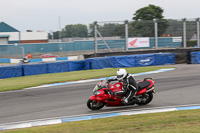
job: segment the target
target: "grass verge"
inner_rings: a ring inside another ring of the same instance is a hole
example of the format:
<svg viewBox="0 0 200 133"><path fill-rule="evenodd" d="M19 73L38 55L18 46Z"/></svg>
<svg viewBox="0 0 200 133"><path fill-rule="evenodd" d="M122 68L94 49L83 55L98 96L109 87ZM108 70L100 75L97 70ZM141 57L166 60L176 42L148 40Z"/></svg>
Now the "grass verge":
<svg viewBox="0 0 200 133"><path fill-rule="evenodd" d="M40 85L54 83L72 81L88 79L97 78L103 77L114 76L118 68L109 68L107 69L98 69L92 70L78 71L59 73L45 74L39 75L29 76L10 78L0 80L0 91L8 91L21 89L31 87L38 86ZM132 68L126 68L126 70L130 73L138 73L156 70L166 68L168 67L134 67Z"/></svg>
<svg viewBox="0 0 200 133"><path fill-rule="evenodd" d="M200 110L190 110L188 111L180 111L166 112L160 113L144 114L138 115L124 116L120 116L108 118L95 119L91 120L80 121L64 123L60 124L44 126L36 127L21 129L6 131L3 132L8 133L199 133L200 131Z"/></svg>

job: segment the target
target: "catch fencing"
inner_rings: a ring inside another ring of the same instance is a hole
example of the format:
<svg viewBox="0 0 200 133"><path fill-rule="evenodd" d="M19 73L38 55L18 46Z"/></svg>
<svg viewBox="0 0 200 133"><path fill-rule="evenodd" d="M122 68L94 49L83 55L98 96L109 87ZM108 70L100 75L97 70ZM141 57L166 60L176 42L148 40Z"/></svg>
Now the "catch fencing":
<svg viewBox="0 0 200 133"><path fill-rule="evenodd" d="M49 53L55 54L63 57L71 55L89 54L107 52L122 52L135 50L140 49L153 49L176 48L199 47L199 18L195 19L181 19L177 20L173 19L166 19L158 20L156 19L152 20L120 21L94 22L92 27L90 27L90 35L94 35L92 41L90 37L76 40L76 38L62 38L63 42L44 43L36 44L18 44L17 46L13 44L4 45L0 45L0 58L20 58L24 57L27 53L31 52L34 58L40 58L40 56L44 54ZM129 47L129 39L134 38L135 40L143 38L148 38L148 45L140 47L139 45L136 47Z"/></svg>
<svg viewBox="0 0 200 133"><path fill-rule="evenodd" d="M54 55L58 55L62 57L77 55L88 54L94 53L94 48L95 42L93 41L73 41L75 42L55 43L51 43L31 44L19 44L18 46L12 45L0 45L0 58L10 58L19 59L23 58L26 54L30 52L31 53L33 58L41 58L41 55L44 54L50 53ZM106 42L110 49L114 52L125 51L125 45L126 47L125 39L118 39L116 40L106 40ZM167 47L171 47L176 48L181 46L181 42L175 42L174 43L173 38L169 37L165 38L158 38L158 43L160 43L160 46ZM105 45L100 45L98 48L98 52L105 53L103 52L108 52L107 46L106 48ZM153 38L150 38L149 40L151 45L147 48L153 48L155 42ZM105 42L102 40L101 40L96 41L100 44Z"/></svg>
<svg viewBox="0 0 200 133"><path fill-rule="evenodd" d="M191 47L200 47L199 42L199 18L195 19L189 19L183 18L185 19L174 20L176 19L165 19L157 20L159 19L149 20L125 21L107 22L94 22L94 37L96 42L95 43L95 52L97 53L99 48L100 49L101 49L101 45L108 47L109 52L110 51L108 46L106 45L106 41L102 44L103 43L98 43L97 40L106 40L103 38L106 37L117 37L120 39L124 39L126 42L126 51L135 49L139 48L140 49L145 49L149 47L138 47L130 48L128 39L131 38L143 38L148 37L152 40L154 40L154 44L151 43L151 47L153 44L153 48L158 49L158 48L173 47L169 41L168 44L162 45L162 43L158 41L159 39L165 37L163 38L171 37L174 41L175 42L181 42L181 45L178 47L184 47L182 48Z"/></svg>

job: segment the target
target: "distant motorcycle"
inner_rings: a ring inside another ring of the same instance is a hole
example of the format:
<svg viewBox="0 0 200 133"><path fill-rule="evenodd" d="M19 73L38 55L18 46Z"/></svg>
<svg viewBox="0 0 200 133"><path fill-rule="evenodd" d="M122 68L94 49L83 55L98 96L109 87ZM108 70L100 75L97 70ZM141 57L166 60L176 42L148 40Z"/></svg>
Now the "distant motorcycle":
<svg viewBox="0 0 200 133"><path fill-rule="evenodd" d="M108 79L105 80L100 82L94 87L93 94L95 94L91 96L87 102L87 107L92 110L98 110L104 107L105 105L109 107L116 106L126 106L122 104L122 101L123 95L111 95L111 91L113 92L117 92L122 90L123 85L122 82L118 82L113 85L108 83ZM136 98L131 98L131 103L128 105L135 105L133 104L141 105L145 105L151 102L153 98L153 93L155 93L154 84L156 82L151 79L153 78L145 78L145 79L138 82L138 91L136 94Z"/></svg>
<svg viewBox="0 0 200 133"><path fill-rule="evenodd" d="M24 57L26 58L21 59L20 62L21 63L29 63L30 62L28 58Z"/></svg>

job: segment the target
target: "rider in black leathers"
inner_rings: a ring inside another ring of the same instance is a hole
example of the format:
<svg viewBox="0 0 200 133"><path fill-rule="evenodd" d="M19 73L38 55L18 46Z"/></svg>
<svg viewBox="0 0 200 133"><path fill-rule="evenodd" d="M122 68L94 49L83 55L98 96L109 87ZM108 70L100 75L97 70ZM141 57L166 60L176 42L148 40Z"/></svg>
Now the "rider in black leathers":
<svg viewBox="0 0 200 133"><path fill-rule="evenodd" d="M117 77L112 79L108 79L109 82L118 80L119 82L123 82L123 84L122 91L116 92L111 94L114 95L124 95L122 102L125 105L127 105L131 103L132 102L131 99L133 97L135 97L135 95L138 89L137 83L136 82L132 75L129 73L127 73L125 69L118 69L117 73Z"/></svg>

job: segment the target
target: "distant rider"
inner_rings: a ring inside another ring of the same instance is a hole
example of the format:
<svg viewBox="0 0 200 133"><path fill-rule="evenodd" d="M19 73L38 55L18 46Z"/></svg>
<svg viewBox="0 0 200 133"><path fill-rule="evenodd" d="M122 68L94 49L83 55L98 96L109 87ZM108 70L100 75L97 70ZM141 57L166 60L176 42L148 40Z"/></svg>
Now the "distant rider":
<svg viewBox="0 0 200 133"><path fill-rule="evenodd" d="M118 80L119 82L123 82L123 84L122 91L116 92L111 94L114 95L124 95L123 100L122 98L122 103L125 105L127 105L131 103L131 97L135 97L135 95L138 89L137 83L136 82L132 75L130 73L126 73L128 72L124 69L118 69L116 73L116 75L117 77L112 79L108 79L109 82Z"/></svg>
<svg viewBox="0 0 200 133"><path fill-rule="evenodd" d="M30 59L32 58L32 54L31 56L30 51L27 55L27 58Z"/></svg>

